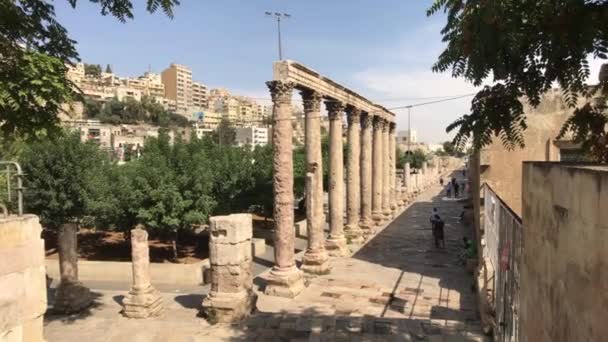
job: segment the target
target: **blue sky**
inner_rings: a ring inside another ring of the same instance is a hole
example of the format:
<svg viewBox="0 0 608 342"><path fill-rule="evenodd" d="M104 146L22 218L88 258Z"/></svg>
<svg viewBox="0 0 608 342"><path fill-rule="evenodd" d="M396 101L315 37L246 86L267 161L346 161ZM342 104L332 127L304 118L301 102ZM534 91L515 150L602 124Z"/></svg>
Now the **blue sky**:
<svg viewBox="0 0 608 342"><path fill-rule="evenodd" d="M426 9L433 0L215 0L182 0L172 21L161 13L151 15L145 12L144 0L135 0L135 20L122 24L112 17L99 15L99 7L84 0L79 1L77 9L72 9L66 0L56 0L56 9L59 20L78 43L77 48L83 61L90 63L111 64L115 73L125 76L138 76L151 67L152 71L159 72L173 62L188 65L193 71L193 78L212 87L225 87L237 94L263 98L269 98L264 82L272 78L272 62L277 59L276 21L264 16L265 11L287 12L293 16L283 24L284 57L299 61L389 108L429 101L423 98L466 94L475 91L472 86L447 74L439 75L431 72L430 67L442 49L439 32L444 22L443 16L426 17ZM444 127L469 109L470 98L412 109L412 127L418 131L419 139L431 142L445 141L448 137ZM405 111L396 111L398 130L407 129L407 116Z"/></svg>

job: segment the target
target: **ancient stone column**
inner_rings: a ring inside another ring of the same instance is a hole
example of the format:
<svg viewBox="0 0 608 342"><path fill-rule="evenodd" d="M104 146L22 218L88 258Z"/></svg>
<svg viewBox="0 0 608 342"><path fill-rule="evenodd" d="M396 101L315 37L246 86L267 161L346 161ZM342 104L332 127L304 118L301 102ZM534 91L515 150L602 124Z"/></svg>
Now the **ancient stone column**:
<svg viewBox="0 0 608 342"><path fill-rule="evenodd" d="M395 129L396 125L393 121L389 125L389 180L390 202L390 207L393 214L398 210L397 196L396 171L395 169L396 157L396 152L395 150L396 146L396 142Z"/></svg>
<svg viewBox="0 0 608 342"><path fill-rule="evenodd" d="M294 249L295 245L294 216L293 173L293 131L291 119L292 112L291 101L294 84L293 82L272 81L266 82L271 92L273 103L273 183L274 205L273 217L275 225L274 246L275 265L269 273L265 294L293 298L303 290L304 284L302 273L296 266Z"/></svg>
<svg viewBox="0 0 608 342"><path fill-rule="evenodd" d="M408 161L405 165L404 170L404 174L407 192L409 197L414 191L413 182L411 174L410 164Z"/></svg>
<svg viewBox="0 0 608 342"><path fill-rule="evenodd" d="M89 289L82 284L78 279L78 272L77 235L78 225L74 223L68 223L60 226L58 234L58 248L60 268L60 275L61 279L55 294L54 311L61 313L76 313L88 307L92 302L92 297Z"/></svg>
<svg viewBox="0 0 608 342"><path fill-rule="evenodd" d="M162 311L163 307L163 303L160 294L151 284L149 266L150 262L149 257L148 234L146 230L139 228L131 230L132 263L133 283L130 292L123 301L124 308L123 313L126 317L133 318L146 318L159 315Z"/></svg>
<svg viewBox="0 0 608 342"><path fill-rule="evenodd" d="M329 199L330 221L330 233L326 243L326 248L330 256L340 257L349 255L343 230L344 204L344 185L343 162L342 118L345 106L340 102L333 100L326 102L330 122L329 181Z"/></svg>
<svg viewBox="0 0 608 342"><path fill-rule="evenodd" d="M431 180L431 176L429 171L429 167L427 163L428 162L422 162L422 172L423 186L426 188L429 184Z"/></svg>
<svg viewBox="0 0 608 342"><path fill-rule="evenodd" d="M382 166L383 160L383 139L382 130L385 122L380 118L376 117L373 123L373 155L372 178L372 191L373 195L372 200L372 218L376 225L380 225L384 219L382 211L383 178L383 170Z"/></svg>
<svg viewBox="0 0 608 342"><path fill-rule="evenodd" d="M255 307L257 297L252 288L253 284L252 269L252 251L251 247L252 233L252 218L250 214L231 214L233 215L210 217L210 238L209 242L211 273L211 288L209 293L204 299L202 305L203 313L211 323L232 323L247 318Z"/></svg>
<svg viewBox="0 0 608 342"><path fill-rule="evenodd" d="M305 118L305 139L307 170L306 193L306 207L307 227L308 247L302 259L302 264L301 269L307 273L314 274L327 274L329 270L328 255L324 246L325 237L324 233L325 221L323 207L323 175L321 141L321 132L320 128L321 116L320 106L322 97L319 93L311 90L305 90L301 92L303 98Z"/></svg>
<svg viewBox="0 0 608 342"><path fill-rule="evenodd" d="M382 134L383 142L383 150L382 157L383 155L382 170L383 187L382 196L382 211L385 219L389 219L392 215L390 200L390 154L389 127L389 123L387 120L383 126Z"/></svg>
<svg viewBox="0 0 608 342"><path fill-rule="evenodd" d="M400 179L401 187L400 198L401 204L402 206L406 206L409 202L409 195L407 186L405 165Z"/></svg>
<svg viewBox="0 0 608 342"><path fill-rule="evenodd" d="M363 242L363 234L359 224L360 220L361 206L360 170L361 148L360 144L361 126L360 120L361 112L359 109L352 107L347 108L348 130L347 175L347 223L345 227L345 235L349 243L359 243Z"/></svg>
<svg viewBox="0 0 608 342"><path fill-rule="evenodd" d="M372 233L374 225L372 219L372 199L373 195L372 182L372 149L373 141L372 137L373 125L373 115L370 113L365 113L362 117L361 145L360 166L360 180L361 202L361 215L360 226L366 236Z"/></svg>

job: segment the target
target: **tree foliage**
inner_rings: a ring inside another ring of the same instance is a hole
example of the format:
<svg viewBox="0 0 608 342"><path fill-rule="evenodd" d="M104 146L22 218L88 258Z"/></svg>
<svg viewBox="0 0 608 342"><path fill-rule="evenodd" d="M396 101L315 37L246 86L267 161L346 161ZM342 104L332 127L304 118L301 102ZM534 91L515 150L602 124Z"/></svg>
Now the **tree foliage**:
<svg viewBox="0 0 608 342"><path fill-rule="evenodd" d="M2 60L0 64L0 129L5 137L15 137L19 135L32 136L41 130L47 130L49 134L57 133L57 117L61 104L72 100L74 86L66 77L67 65L79 60L75 47L76 42L69 38L67 31L56 19L53 2L48 0L0 0L0 52ZM122 21L133 18L132 7L132 0L89 0L100 5L102 15L112 15ZM152 13L159 9L172 18L174 7L180 3L176 0L147 0L147 10ZM68 0L72 7L76 7L77 0Z"/></svg>
<svg viewBox="0 0 608 342"><path fill-rule="evenodd" d="M97 191L94 185L98 184L102 176L103 166L109 162L94 143L81 143L79 133L60 133L53 139L44 139L30 144L26 147L21 160L26 179L25 186L25 201L27 211L38 215L45 226L52 228L57 228L64 223L79 221L85 216L90 214L89 209L91 205L95 200L94 195Z"/></svg>
<svg viewBox="0 0 608 342"><path fill-rule="evenodd" d="M556 83L561 87L567 104L573 108L579 96L589 96L595 92L586 83L590 75L588 56L606 60L608 52L608 21L607 0L546 0L532 1L510 0L483 1L473 0L436 0L426 14L432 15L442 10L447 14L447 23L441 32L447 45L432 68L436 73L451 70L453 77L462 77L478 86L492 76L495 85L486 87L476 95L472 103L470 114L465 115L448 127L448 131L459 129L454 142L461 147L472 137L474 147L479 148L490 143L492 136L497 136L510 148L524 145L522 131L526 129L525 118L519 99L523 96L533 106L539 105L542 95ZM606 88L606 81L599 85Z"/></svg>
<svg viewBox="0 0 608 342"><path fill-rule="evenodd" d="M405 152L399 149L398 148L397 153L396 167L400 169L404 168L406 163L410 163L410 167L416 169L421 169L424 162L428 161L428 156L423 150L419 149L409 153L406 150Z"/></svg>
<svg viewBox="0 0 608 342"><path fill-rule="evenodd" d="M449 141L445 141L444 143L443 141L441 153L437 153L440 155L450 156L459 157L463 157L466 153L462 151L462 149L455 146L453 142Z"/></svg>
<svg viewBox="0 0 608 342"><path fill-rule="evenodd" d="M234 127L230 121L223 117L215 131L213 131L212 136L213 140L221 146L229 146L235 143L236 137L236 131Z"/></svg>
<svg viewBox="0 0 608 342"><path fill-rule="evenodd" d="M85 76L98 77L100 77L102 72L101 65L97 64L84 64L84 66Z"/></svg>
<svg viewBox="0 0 608 342"><path fill-rule="evenodd" d="M148 123L162 127L186 127L190 125L187 119L180 115L165 110L163 106L155 101L150 96L143 96L140 102L132 98L127 98L121 101L116 98L111 99L105 103L89 100L85 100L84 109L85 107L85 115L89 118L99 119L102 123L117 124L125 124Z"/></svg>

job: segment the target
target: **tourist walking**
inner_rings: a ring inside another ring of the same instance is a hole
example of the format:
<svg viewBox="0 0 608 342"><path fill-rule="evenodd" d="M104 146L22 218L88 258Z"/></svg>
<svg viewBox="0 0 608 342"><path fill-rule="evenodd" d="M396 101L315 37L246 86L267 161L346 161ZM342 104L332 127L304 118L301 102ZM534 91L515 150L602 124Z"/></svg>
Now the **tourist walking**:
<svg viewBox="0 0 608 342"><path fill-rule="evenodd" d="M452 182L448 183L446 192L447 194L447 196L449 199L452 195L452 183L450 183Z"/></svg>
<svg viewBox="0 0 608 342"><path fill-rule="evenodd" d="M434 240L435 247L437 248L441 248L445 249L444 230L444 226L445 224L438 214L435 214L431 219L432 228L432 232Z"/></svg>

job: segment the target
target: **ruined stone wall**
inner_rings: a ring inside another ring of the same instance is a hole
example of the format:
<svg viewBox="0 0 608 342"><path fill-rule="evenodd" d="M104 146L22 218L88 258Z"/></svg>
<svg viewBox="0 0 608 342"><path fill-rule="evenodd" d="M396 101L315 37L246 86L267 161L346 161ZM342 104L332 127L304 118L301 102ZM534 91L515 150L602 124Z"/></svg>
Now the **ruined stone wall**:
<svg viewBox="0 0 608 342"><path fill-rule="evenodd" d="M608 239L608 211L605 206L608 201L608 166L577 166L573 164L533 162L523 164L523 251L521 277L521 341L565 341L601 341L608 337L608 326L606 322L606 311L608 303L608 249L605 244Z"/></svg>
<svg viewBox="0 0 608 342"><path fill-rule="evenodd" d="M43 315L47 308L45 271L44 262L44 242L41 238L41 227L37 217L33 215L25 215L20 217L12 216L5 218L0 218L0 341L42 341Z"/></svg>
<svg viewBox="0 0 608 342"><path fill-rule="evenodd" d="M563 102L559 91L552 91L544 96L539 106L535 108L525 105L524 110L526 114L528 127L524 134L525 145L523 149L517 148L511 151L506 149L499 138L495 138L493 143L480 151L480 183L483 184L487 182L505 202L517 215L521 216L522 161L559 161L559 149L553 144L563 124L569 116L572 110L567 108Z"/></svg>

